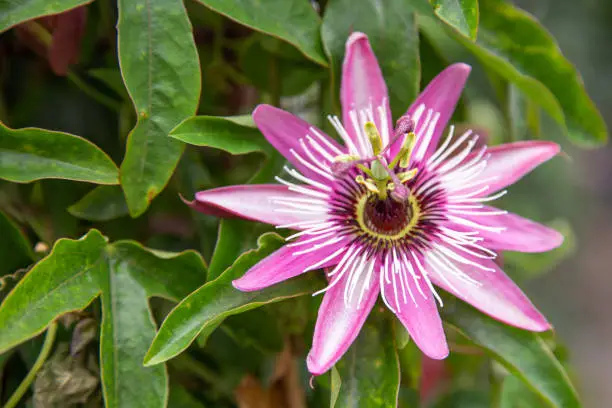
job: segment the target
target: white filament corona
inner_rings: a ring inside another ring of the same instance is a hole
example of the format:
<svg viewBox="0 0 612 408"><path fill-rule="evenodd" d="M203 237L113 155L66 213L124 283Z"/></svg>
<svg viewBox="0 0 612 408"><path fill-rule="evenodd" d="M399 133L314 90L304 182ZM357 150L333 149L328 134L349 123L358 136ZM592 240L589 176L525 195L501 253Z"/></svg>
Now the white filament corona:
<svg viewBox="0 0 612 408"><path fill-rule="evenodd" d="M336 116L328 116L329 120L346 146L345 150L330 141L313 126L290 152L301 167L312 171L308 177L294 169L285 166L285 170L296 182L276 179L297 194L291 198L279 196L270 197L278 211L312 216L309 220L281 225L276 228L292 228L300 230L287 238L296 256L311 254L324 248L330 248L322 258L313 256L313 262L304 269L308 271L331 265L327 274L329 285L314 295L326 292L341 285L345 304L349 307L360 308L375 286L379 287L384 302L394 313L400 313L409 305L417 308L424 302L430 302L430 293L442 308L443 303L433 284L439 284L456 291L462 290L463 285L480 286L475 270L485 273L495 272L494 268L485 266L482 262L489 262L498 255L484 245L481 233L501 233L505 228L486 221L507 212L489 208L483 204L501 198L507 191L489 193L491 184L496 179L485 176L489 157L485 146L477 148L478 136L469 130L455 137L455 128L451 126L448 134L437 150L427 157L441 114L420 104L412 114L417 142L410 163L411 168L418 168L424 175L411 189L414 197L425 197L419 205L422 210L417 221L427 221L436 227L414 237L408 246L399 246L392 243L383 253L381 248L358 240L359 234L347 227L347 221L355 216L346 207L356 200L355 194L365 194L352 178L342 185L331 169L336 157L348 154L365 159L374 153L365 130L365 122L377 123L383 147L392 142L392 137L386 100L382 105L348 112L348 131ZM482 222L475 220L482 217Z"/></svg>

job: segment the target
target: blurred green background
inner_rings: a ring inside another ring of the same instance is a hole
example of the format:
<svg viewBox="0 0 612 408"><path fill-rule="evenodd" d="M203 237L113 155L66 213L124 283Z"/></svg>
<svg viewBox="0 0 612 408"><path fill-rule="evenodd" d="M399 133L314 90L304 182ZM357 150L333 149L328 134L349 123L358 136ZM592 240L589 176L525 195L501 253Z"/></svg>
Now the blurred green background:
<svg viewBox="0 0 612 408"><path fill-rule="evenodd" d="M608 146L594 150L577 149L555 136L556 126L549 124L543 128L543 137L561 141L572 161L561 165L567 173L567 189L561 202L560 197L537 194L542 210L566 214L572 222L577 238L576 253L550 273L530 281L526 288L534 301L548 317L571 351L571 358L578 373L577 383L586 407L607 407L612 399L612 318L610 311L612 295L612 147ZM514 3L533 14L555 36L564 54L582 73L586 88L603 115L609 128L612 127L612 40L612 2L605 0L590 0L578 2L567 0L518 0ZM564 183L563 179L558 179L556 183Z"/></svg>

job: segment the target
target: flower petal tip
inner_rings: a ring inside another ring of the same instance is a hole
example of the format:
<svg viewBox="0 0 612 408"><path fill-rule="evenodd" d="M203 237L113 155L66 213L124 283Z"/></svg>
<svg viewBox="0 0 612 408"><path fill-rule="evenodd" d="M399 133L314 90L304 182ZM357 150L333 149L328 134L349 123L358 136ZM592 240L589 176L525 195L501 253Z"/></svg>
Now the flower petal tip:
<svg viewBox="0 0 612 408"><path fill-rule="evenodd" d="M455 63L451 65L446 69L453 71L457 74L461 74L467 77L470 73L472 69L473 68L469 65L465 63Z"/></svg>
<svg viewBox="0 0 612 408"><path fill-rule="evenodd" d="M534 316L533 320L527 324L521 327L529 331L536 332L545 332L553 329L553 326L546 320L544 316L540 315L538 316Z"/></svg>
<svg viewBox="0 0 612 408"><path fill-rule="evenodd" d="M429 339L432 341L425 343L421 342L416 344L422 352L422 353L431 359L436 360L442 360L446 359L449 355L450 351L446 339L443 337L438 339Z"/></svg>
<svg viewBox="0 0 612 408"><path fill-rule="evenodd" d="M275 110L276 109L274 106L266 104L260 104L256 106L251 115L254 121L257 123L257 118L261 117L263 115L267 115L265 114Z"/></svg>
<svg viewBox="0 0 612 408"><path fill-rule="evenodd" d="M240 284L239 279L235 280L234 279L231 283L234 288L238 290L242 291L242 288Z"/></svg>
<svg viewBox="0 0 612 408"><path fill-rule="evenodd" d="M331 364L321 364L321 362L320 361L316 361L311 354L309 354L306 359L307 365L308 370L312 375L317 376L321 375L328 371L333 365L333 363Z"/></svg>
<svg viewBox="0 0 612 408"><path fill-rule="evenodd" d="M347 40L346 45L347 50L351 46L356 42L362 40L369 41L368 37L365 33L357 31L352 33Z"/></svg>
<svg viewBox="0 0 612 408"><path fill-rule="evenodd" d="M526 312L521 320L513 321L502 321L502 322L510 325L527 331L536 332L545 332L551 330L553 327L541 313L534 307L531 311Z"/></svg>
<svg viewBox="0 0 612 408"><path fill-rule="evenodd" d="M259 103L261 104L257 105L251 114L251 115L254 119L255 117L258 113L262 113L270 109L275 107L271 105L269 105L266 103Z"/></svg>
<svg viewBox="0 0 612 408"><path fill-rule="evenodd" d="M243 279L246 277L243 277L232 281L231 283L234 288L242 292L250 292L260 290L262 289L261 285L257 285L249 284L248 279Z"/></svg>
<svg viewBox="0 0 612 408"><path fill-rule="evenodd" d="M551 229L553 233L553 235L550 240L551 248L551 250L560 247L563 243L565 239L564 235L557 231L553 229Z"/></svg>
<svg viewBox="0 0 612 408"><path fill-rule="evenodd" d="M179 198L187 205L193 208L194 208L195 204L195 200L189 201L191 200L187 200L182 194L179 194Z"/></svg>
<svg viewBox="0 0 612 408"><path fill-rule="evenodd" d="M545 157L545 161L553 157L561 152L561 146L555 142L547 141L533 141L525 141L512 143L509 145L513 146L530 148L534 153L539 153L540 157Z"/></svg>
<svg viewBox="0 0 612 408"><path fill-rule="evenodd" d="M431 359L436 360L442 360L446 359L449 355L450 353L448 347L444 348L446 349L432 350L422 350L425 355Z"/></svg>

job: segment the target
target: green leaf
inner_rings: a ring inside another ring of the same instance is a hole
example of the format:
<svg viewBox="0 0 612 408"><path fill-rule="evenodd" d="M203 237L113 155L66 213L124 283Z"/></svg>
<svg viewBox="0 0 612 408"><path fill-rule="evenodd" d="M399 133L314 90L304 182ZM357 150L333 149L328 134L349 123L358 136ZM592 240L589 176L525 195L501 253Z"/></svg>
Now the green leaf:
<svg viewBox="0 0 612 408"><path fill-rule="evenodd" d="M102 367L101 366L106 407L165 407L167 396L167 374L164 366L143 367L142 360L149 344L154 338L156 327L148 303L148 297L161 296L176 301L198 287L204 280L205 267L202 258L191 250L180 254L166 253L145 249L138 243L131 241L120 241L106 248L109 266L108 273L101 279L102 299L102 316L100 344ZM147 392L141 392L146 388Z"/></svg>
<svg viewBox="0 0 612 408"><path fill-rule="evenodd" d="M298 0L268 0L264 3L258 1L240 0L198 0L202 4L223 15L253 29L278 38L291 44L301 51L306 57L323 66L327 66L327 61L321 47L319 32L320 20L316 12L308 1Z"/></svg>
<svg viewBox="0 0 612 408"><path fill-rule="evenodd" d="M34 256L31 245L16 224L0 211L0 278L7 274L12 274L18 269L26 266L30 264L34 258Z"/></svg>
<svg viewBox="0 0 612 408"><path fill-rule="evenodd" d="M196 116L186 119L170 132L170 136L183 142L198 146L204 146L224 150L231 154L243 154L255 152L266 152L271 150L271 146L256 127L239 123L245 119L236 119L229 117L201 116Z"/></svg>
<svg viewBox="0 0 612 408"><path fill-rule="evenodd" d="M478 40L474 43L456 32L454 37L476 56L488 67L519 87L523 92L551 115L555 120L567 128L569 138L574 142L588 146L600 145L607 140L607 129L604 121L594 104L585 91L581 77L573 65L563 56L556 41L539 23L533 16L500 0L480 0L480 22Z"/></svg>
<svg viewBox="0 0 612 408"><path fill-rule="evenodd" d="M542 400L532 391L526 387L523 381L513 375L508 375L502 380L501 391L499 397L499 402L497 406L500 408L530 408L542 406Z"/></svg>
<svg viewBox="0 0 612 408"><path fill-rule="evenodd" d="M390 0L383 3L377 0L365 0L357 2L350 0L330 0L326 8L322 28L322 38L326 52L330 57L334 88L339 88L341 67L345 49L345 43L351 32L361 31L368 35L372 47L381 67L389 91L391 107L395 118L404 113L415 98L419 89L420 73L418 37L417 26L412 2L405 0Z"/></svg>
<svg viewBox="0 0 612 408"><path fill-rule="evenodd" d="M342 381L340 375L336 366L333 366L331 370L331 387L330 398L330 408L335 408L339 395L341 386L342 386Z"/></svg>
<svg viewBox="0 0 612 408"><path fill-rule="evenodd" d="M159 251L146 248L134 241L126 241L115 242L110 252L113 258L121 261L120 267L128 270L135 280L144 288L147 297L160 297L175 301L180 300L195 290L206 281L206 266L202 258L196 251L188 250L180 253Z"/></svg>
<svg viewBox="0 0 612 408"><path fill-rule="evenodd" d="M265 48L261 41L256 36L243 49L240 58L240 65L245 75L255 87L264 92L286 96L297 95L303 93L316 81L325 76L326 72L322 67L304 59L300 54L296 59L289 53L283 53L285 47L291 51L295 50L284 43L269 37L262 38L267 42L278 43L277 49L273 52Z"/></svg>
<svg viewBox="0 0 612 408"><path fill-rule="evenodd" d="M92 143L80 137L65 133L35 128L28 128L13 130L0 123L0 178L14 182L25 183L44 178L58 178L102 184L118 184L118 173L117 168L113 162L105 153Z"/></svg>
<svg viewBox="0 0 612 408"><path fill-rule="evenodd" d="M165 407L167 398L167 375L164 366L142 367L142 361L145 351L155 335L156 325L152 318L147 299L153 296L161 296L175 301L185 296L196 288L204 281L205 269L202 258L192 250L178 254L149 250L132 241L122 241L109 245L99 231L93 230L80 240L59 240L48 257L40 262L22 279L0 307L0 323L4 329L0 333L0 353L38 334L52 321L64 313L85 308L99 293L102 298L102 316L100 346L102 382L106 407Z"/></svg>
<svg viewBox="0 0 612 408"><path fill-rule="evenodd" d="M477 35L479 14L478 0L434 0L434 6L435 14L442 20L456 29L471 40L475 40Z"/></svg>
<svg viewBox="0 0 612 408"><path fill-rule="evenodd" d="M183 144L167 137L170 130L187 117L193 115L197 107L200 91L199 61L192 33L192 28L181 0L119 0L118 38L119 60L125 84L134 103L138 118L137 124L129 136L124 160L121 166L121 182L132 217L136 217L145 212L153 198L162 191L173 173L183 151Z"/></svg>
<svg viewBox="0 0 612 408"><path fill-rule="evenodd" d="M122 191L119 186L100 186L93 189L76 203L72 205L67 209L70 214L78 218L93 221L107 221L124 216L129 215L129 210Z"/></svg>
<svg viewBox="0 0 612 408"><path fill-rule="evenodd" d="M394 342L394 336L391 322L380 314L375 312L370 317L361 330L359 336L343 357L336 365L341 380L341 384L335 405L330 406L334 408L397 408L400 383L400 370L399 361Z"/></svg>
<svg viewBox="0 0 612 408"><path fill-rule="evenodd" d="M259 248L248 252L239 257L234 264L215 280L207 283L191 294L172 310L163 323L144 359L145 365L152 365L161 363L177 355L186 349L202 331L212 332L211 328L218 326L223 319L229 316L267 304L313 292L321 286L321 281L312 276L304 276L276 285L264 290L253 292L240 292L231 285L232 281L241 276L249 269L262 259L281 247L285 240L273 233L268 233L261 236L258 242Z"/></svg>
<svg viewBox="0 0 612 408"><path fill-rule="evenodd" d="M504 324L486 316L466 304L457 301L450 304L443 309L446 321L459 332L481 347L514 375L521 379L526 385L542 397L549 407L564 408L581 407L576 391L563 368L539 334L518 329Z"/></svg>
<svg viewBox="0 0 612 408"><path fill-rule="evenodd" d="M79 240L59 239L48 256L34 266L6 298L0 307L0 354L20 343L42 332L49 323L64 313L85 308L99 293L99 277L106 272L108 267L104 257L103 250L106 245L106 240L98 231L93 230Z"/></svg>
<svg viewBox="0 0 612 408"><path fill-rule="evenodd" d="M506 83L506 102L505 113L508 123L508 131L512 140L526 140L540 137L540 112L541 108L523 94L516 86Z"/></svg>
<svg viewBox="0 0 612 408"><path fill-rule="evenodd" d="M206 408L206 406L196 398L189 393L184 387L178 384L171 384L170 389L168 404L168 408Z"/></svg>
<svg viewBox="0 0 612 408"><path fill-rule="evenodd" d="M93 0L57 0L50 2L47 0L4 0L0 2L0 33L12 27L28 20L47 15L56 14L90 3Z"/></svg>
<svg viewBox="0 0 612 408"><path fill-rule="evenodd" d="M121 73L118 68L96 68L88 71L89 75L94 78L100 81L124 99L128 101L129 97L122 78Z"/></svg>
<svg viewBox="0 0 612 408"><path fill-rule="evenodd" d="M142 367L141 361L147 346L155 335L156 327L150 312L144 288L131 275L128 268L122 268L119 260L111 260L111 273L106 274L108 279L102 284L102 299L103 315L100 340L101 354L101 371L106 407L131 407L135 406L150 407L163 407L167 396L165 367L161 365L153 367Z"/></svg>

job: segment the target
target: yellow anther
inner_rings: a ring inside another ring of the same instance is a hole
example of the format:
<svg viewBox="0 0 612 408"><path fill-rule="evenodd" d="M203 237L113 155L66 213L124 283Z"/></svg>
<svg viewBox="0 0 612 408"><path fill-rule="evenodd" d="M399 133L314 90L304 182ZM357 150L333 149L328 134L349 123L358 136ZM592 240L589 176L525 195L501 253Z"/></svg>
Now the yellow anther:
<svg viewBox="0 0 612 408"><path fill-rule="evenodd" d="M408 171L397 174L398 177L402 184L414 178L416 175L418 171L419 170L415 168Z"/></svg>
<svg viewBox="0 0 612 408"><path fill-rule="evenodd" d="M372 147L374 155L378 155L382 149L382 140L380 135L377 129L375 124L369 121L365 123L364 128L365 132Z"/></svg>
<svg viewBox="0 0 612 408"><path fill-rule="evenodd" d="M351 162L357 160L359 160L359 156L348 154L342 154L335 157L334 158L334 162L340 162L344 163Z"/></svg>
<svg viewBox="0 0 612 408"><path fill-rule="evenodd" d="M409 166L410 159L416 142L416 136L413 132L406 134L406 136L398 155L399 159L399 165L401 168L405 168Z"/></svg>
<svg viewBox="0 0 612 408"><path fill-rule="evenodd" d="M359 184L364 186L371 192L380 195L381 192L376 185L372 179L365 179L362 175L358 175L355 179L355 181Z"/></svg>

